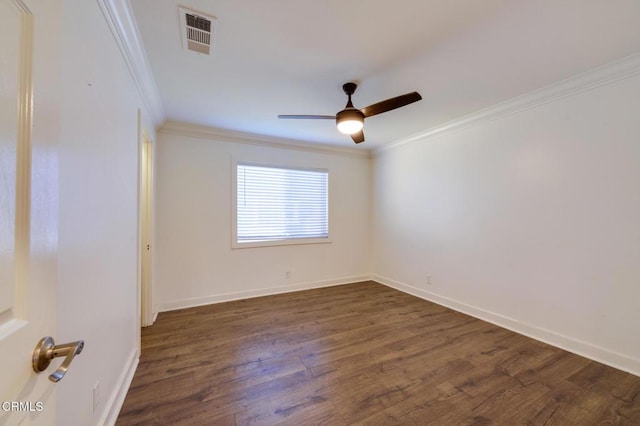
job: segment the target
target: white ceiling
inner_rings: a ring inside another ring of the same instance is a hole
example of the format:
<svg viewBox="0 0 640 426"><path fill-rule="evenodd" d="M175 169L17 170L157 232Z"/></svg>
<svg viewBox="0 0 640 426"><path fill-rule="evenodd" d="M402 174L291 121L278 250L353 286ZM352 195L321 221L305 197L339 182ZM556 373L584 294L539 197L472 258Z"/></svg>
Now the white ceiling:
<svg viewBox="0 0 640 426"><path fill-rule="evenodd" d="M353 146L350 138L338 132L333 122L328 120L277 120L277 114L312 114L333 115L344 107L346 99L341 87L344 82L357 81L360 86L352 99L358 108L414 90L421 93L423 101L366 120L365 127L366 142L357 147L373 149L478 110L640 51L640 1L636 0L357 0L184 0L179 4L216 17L218 24L215 51L212 57L183 51L178 18L178 1L130 0L163 105L168 119L224 129L254 133L308 142Z"/></svg>

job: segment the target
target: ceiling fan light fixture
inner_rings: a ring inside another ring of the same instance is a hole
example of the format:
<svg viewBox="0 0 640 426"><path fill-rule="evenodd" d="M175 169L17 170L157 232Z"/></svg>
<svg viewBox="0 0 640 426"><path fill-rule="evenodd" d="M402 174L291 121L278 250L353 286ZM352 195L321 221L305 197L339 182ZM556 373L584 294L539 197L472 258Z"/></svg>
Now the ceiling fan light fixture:
<svg viewBox="0 0 640 426"><path fill-rule="evenodd" d="M342 111L337 114L336 119L337 127L340 132L344 134L351 135L357 133L362 130L364 122L364 116L359 110L355 109L346 109Z"/></svg>
<svg viewBox="0 0 640 426"><path fill-rule="evenodd" d="M348 119L350 120L345 120L338 122L337 126L339 131L344 134L350 135L359 132L363 127L363 122L358 120L354 120Z"/></svg>

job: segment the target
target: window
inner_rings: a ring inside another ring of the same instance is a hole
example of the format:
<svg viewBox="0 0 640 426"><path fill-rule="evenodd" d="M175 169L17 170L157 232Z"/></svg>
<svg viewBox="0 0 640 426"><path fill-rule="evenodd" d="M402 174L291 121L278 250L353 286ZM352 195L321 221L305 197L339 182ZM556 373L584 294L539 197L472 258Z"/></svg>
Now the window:
<svg viewBox="0 0 640 426"><path fill-rule="evenodd" d="M305 169L277 167L238 162L236 166L236 203L234 247L322 242L328 242L328 171L319 169Z"/></svg>

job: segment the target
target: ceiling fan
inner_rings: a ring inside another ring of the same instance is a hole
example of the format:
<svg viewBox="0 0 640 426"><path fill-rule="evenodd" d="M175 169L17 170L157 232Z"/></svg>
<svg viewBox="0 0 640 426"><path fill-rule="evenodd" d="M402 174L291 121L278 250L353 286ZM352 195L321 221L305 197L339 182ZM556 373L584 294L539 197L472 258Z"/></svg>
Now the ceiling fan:
<svg viewBox="0 0 640 426"><path fill-rule="evenodd" d="M343 85L343 90L348 97L348 101L344 109L340 111L335 115L278 115L278 119L335 119L339 132L350 135L356 144L364 141L363 127L365 118L373 116L405 106L422 99L421 95L417 92L413 92L384 100L361 109L355 108L352 103L351 96L357 88L357 84L353 82L348 82Z"/></svg>

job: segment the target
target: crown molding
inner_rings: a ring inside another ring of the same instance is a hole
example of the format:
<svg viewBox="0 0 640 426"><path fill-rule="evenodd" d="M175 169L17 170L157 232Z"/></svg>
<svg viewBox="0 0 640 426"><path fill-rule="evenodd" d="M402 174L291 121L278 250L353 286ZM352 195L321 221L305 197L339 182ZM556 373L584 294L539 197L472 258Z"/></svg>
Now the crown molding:
<svg viewBox="0 0 640 426"><path fill-rule="evenodd" d="M164 121L166 117L162 103L144 48L129 1L130 0L96 0L123 56L146 108L155 126L159 127Z"/></svg>
<svg viewBox="0 0 640 426"><path fill-rule="evenodd" d="M389 150L410 144L423 142L435 136L479 125L506 117L510 115L578 94L589 90L640 74L640 52L608 64L587 71L525 94L458 118L395 141L390 144L375 150L372 155L377 155Z"/></svg>
<svg viewBox="0 0 640 426"><path fill-rule="evenodd" d="M350 148L323 144L316 144L288 139L243 132L234 131L188 123L173 121L166 121L158 131L158 134L163 134L185 136L215 141L236 143L269 147L273 148L311 152L325 154L334 154L359 157L368 159L371 155L371 149Z"/></svg>

